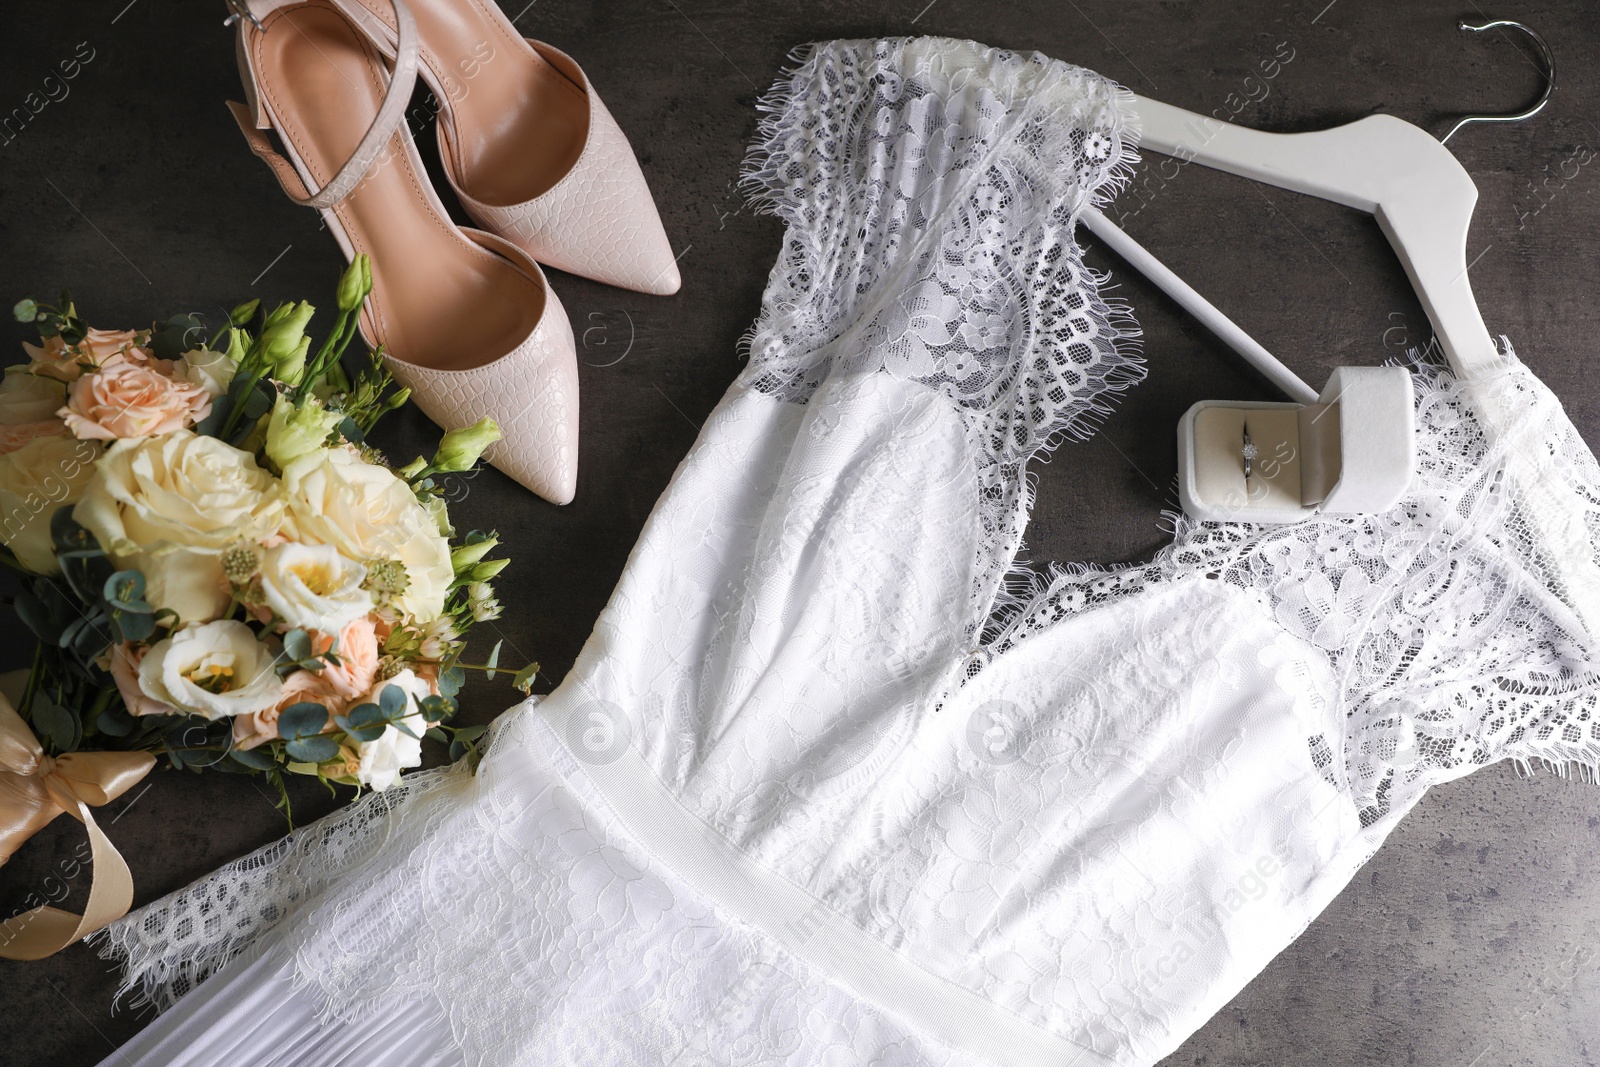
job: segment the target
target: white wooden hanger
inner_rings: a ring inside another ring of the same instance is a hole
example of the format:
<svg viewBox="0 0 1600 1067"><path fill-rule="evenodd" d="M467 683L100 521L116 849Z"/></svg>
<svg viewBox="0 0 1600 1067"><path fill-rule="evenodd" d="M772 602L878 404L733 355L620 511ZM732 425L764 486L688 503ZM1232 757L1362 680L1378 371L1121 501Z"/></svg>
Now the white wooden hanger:
<svg viewBox="0 0 1600 1067"><path fill-rule="evenodd" d="M1372 213L1397 253L1457 378L1468 383L1485 379L1504 364L1469 286L1466 246L1477 189L1466 171L1440 140L1412 124L1390 115L1374 115L1341 127L1309 133L1277 134L1250 129L1135 95L1132 103L1142 126L1140 147ZM1600 576L1583 516L1570 488L1559 483L1535 454L1515 464L1517 489L1524 495L1524 511L1559 564L1567 585L1567 600L1591 635L1600 639ZM1311 402L1318 393L1096 209L1085 209L1081 220L1097 236L1300 403ZM1543 107L1553 87L1553 59L1540 35L1522 24L1502 20L1476 24L1460 22L1460 29L1476 31L1511 25L1534 38L1544 62L1545 89L1536 104L1512 116L1468 116L1453 127L1446 138L1471 121L1509 121L1531 116ZM1496 425L1498 406L1479 405L1491 431L1508 429Z"/></svg>

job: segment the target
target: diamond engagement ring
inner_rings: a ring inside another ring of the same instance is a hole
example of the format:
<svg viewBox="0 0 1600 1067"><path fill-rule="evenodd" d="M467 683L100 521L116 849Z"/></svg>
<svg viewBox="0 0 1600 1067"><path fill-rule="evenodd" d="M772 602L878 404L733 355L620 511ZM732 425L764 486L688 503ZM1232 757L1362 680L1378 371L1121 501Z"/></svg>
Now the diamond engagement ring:
<svg viewBox="0 0 1600 1067"><path fill-rule="evenodd" d="M1252 475L1253 460L1258 456L1258 449L1253 443L1247 428L1243 432L1243 443L1241 451L1243 462L1243 472L1246 479Z"/></svg>

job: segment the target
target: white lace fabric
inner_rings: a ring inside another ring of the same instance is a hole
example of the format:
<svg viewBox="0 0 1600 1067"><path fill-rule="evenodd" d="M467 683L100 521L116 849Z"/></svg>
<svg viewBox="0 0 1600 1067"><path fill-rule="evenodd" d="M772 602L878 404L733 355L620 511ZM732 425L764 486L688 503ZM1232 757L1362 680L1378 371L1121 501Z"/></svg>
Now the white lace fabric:
<svg viewBox="0 0 1600 1067"><path fill-rule="evenodd" d="M1429 785L1500 758L1600 767L1591 648L1508 485L1529 446L1582 498L1593 537L1600 470L1549 393L1517 362L1469 395L1441 368L1417 367L1420 474L1408 499L1382 516L1315 519L1290 527L1179 523L1174 544L1149 565L1114 571L1077 567L1032 580L1014 564L1027 511L1026 461L1059 438L1084 435L1139 370L1122 312L1102 298L1072 239L1073 215L1115 185L1133 151L1116 86L1081 68L954 41L919 39L818 44L773 94L747 178L788 229L741 374L659 502L591 639L557 692L502 716L477 777L457 768L420 775L131 915L106 933L135 993L163 1007L221 966L187 1005L236 980L227 958L264 945L283 963L282 995L326 1018L327 1048L296 1045L302 1063L360 1062L330 1052L341 1024L428 1013L471 1064L1154 1064L1222 1006L1328 903ZM236 1050L263 1021L216 1010L178 1023L196 1064L225 1027ZM1515 432L1490 441L1474 404L1490 404ZM161 1020L128 1060L156 1063Z"/></svg>

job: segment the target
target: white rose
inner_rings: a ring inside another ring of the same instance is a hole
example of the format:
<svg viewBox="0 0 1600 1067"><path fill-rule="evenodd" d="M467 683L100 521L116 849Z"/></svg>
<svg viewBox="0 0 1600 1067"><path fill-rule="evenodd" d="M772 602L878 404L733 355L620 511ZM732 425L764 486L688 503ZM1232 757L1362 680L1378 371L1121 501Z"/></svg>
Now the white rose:
<svg viewBox="0 0 1600 1067"><path fill-rule="evenodd" d="M407 589L392 600L397 609L423 623L440 615L454 574L447 540L439 534L435 519L424 509L409 486L385 467L366 462L348 448L319 450L294 460L284 468L282 477L286 499L285 535L300 542L332 545L351 559L366 562L383 559L400 561L407 574Z"/></svg>
<svg viewBox="0 0 1600 1067"><path fill-rule="evenodd" d="M266 603L278 616L292 626L318 630L325 634L337 635L351 622L368 614L375 605L371 594L362 587L366 572L365 566L342 555L336 548L326 545L306 545L290 542L275 546L263 554L260 570L261 586Z"/></svg>
<svg viewBox="0 0 1600 1067"><path fill-rule="evenodd" d="M404 669L389 679L375 683L371 691L358 703L380 703L382 691L389 685L398 686L406 695L410 711L402 721L416 736L412 737L391 723L376 740L356 743L359 758L358 781L380 792L399 781L402 769L419 766L421 762L421 737L429 727L417 703L431 694L430 686L410 669Z"/></svg>
<svg viewBox="0 0 1600 1067"><path fill-rule="evenodd" d="M183 627L170 637L154 643L139 664L138 685L144 695L184 711L212 719L249 714L271 707L281 698L282 684L275 672L276 650L257 639L251 628L236 620L221 620Z"/></svg>
<svg viewBox="0 0 1600 1067"><path fill-rule="evenodd" d="M262 541L276 533L283 519L281 488L271 474L257 466L253 456L216 439L183 430L155 437L116 441L96 466L96 473L74 510L74 518L93 533L118 566L141 569L147 581L147 600L158 608L172 608L184 622L201 622L216 618L230 605L229 589L220 566L220 552L235 540Z"/></svg>
<svg viewBox="0 0 1600 1067"><path fill-rule="evenodd" d="M13 550L22 565L37 573L58 574L50 523L56 510L79 500L95 475L95 460L100 457L101 445L67 436L44 436L33 440L14 451L0 454L0 541Z"/></svg>
<svg viewBox="0 0 1600 1067"><path fill-rule="evenodd" d="M24 364L6 367L0 386L0 424L13 425L40 422L54 418L57 410L66 403L66 385L58 380L34 374Z"/></svg>
<svg viewBox="0 0 1600 1067"><path fill-rule="evenodd" d="M214 399L223 395L229 387L239 366L227 354L204 349L195 349L184 353L174 365L173 374L175 378L200 387Z"/></svg>

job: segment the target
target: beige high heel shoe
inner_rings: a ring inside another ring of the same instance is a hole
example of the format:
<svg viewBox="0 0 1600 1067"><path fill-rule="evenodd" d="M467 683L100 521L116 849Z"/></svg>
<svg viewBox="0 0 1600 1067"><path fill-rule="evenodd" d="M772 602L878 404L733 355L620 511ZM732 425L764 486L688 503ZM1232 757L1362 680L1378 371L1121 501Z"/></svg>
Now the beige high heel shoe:
<svg viewBox="0 0 1600 1067"><path fill-rule="evenodd" d="M671 295L680 287L680 271L630 144L575 60L548 44L522 37L493 0L408 0L418 28L421 75L439 101L438 139L444 170L467 212L482 226L517 245L539 262L610 284L656 295ZM396 21L386 0L335 0L391 58L397 49Z"/></svg>
<svg viewBox="0 0 1600 1067"><path fill-rule="evenodd" d="M490 448L485 458L539 495L559 505L572 500L577 469L578 393L575 344L566 313L536 263L519 248L493 235L455 226L430 184L404 121L418 66L416 26L404 0L390 0L398 31L393 68L334 0L231 0L237 17L239 63L249 103L229 103L254 152L271 166L290 198L318 209L348 258L366 252L375 264L373 290L360 322L366 340L382 348L393 374L431 418L445 426L463 426L487 414L501 425L505 438ZM262 131L275 130L283 147L281 155Z"/></svg>

